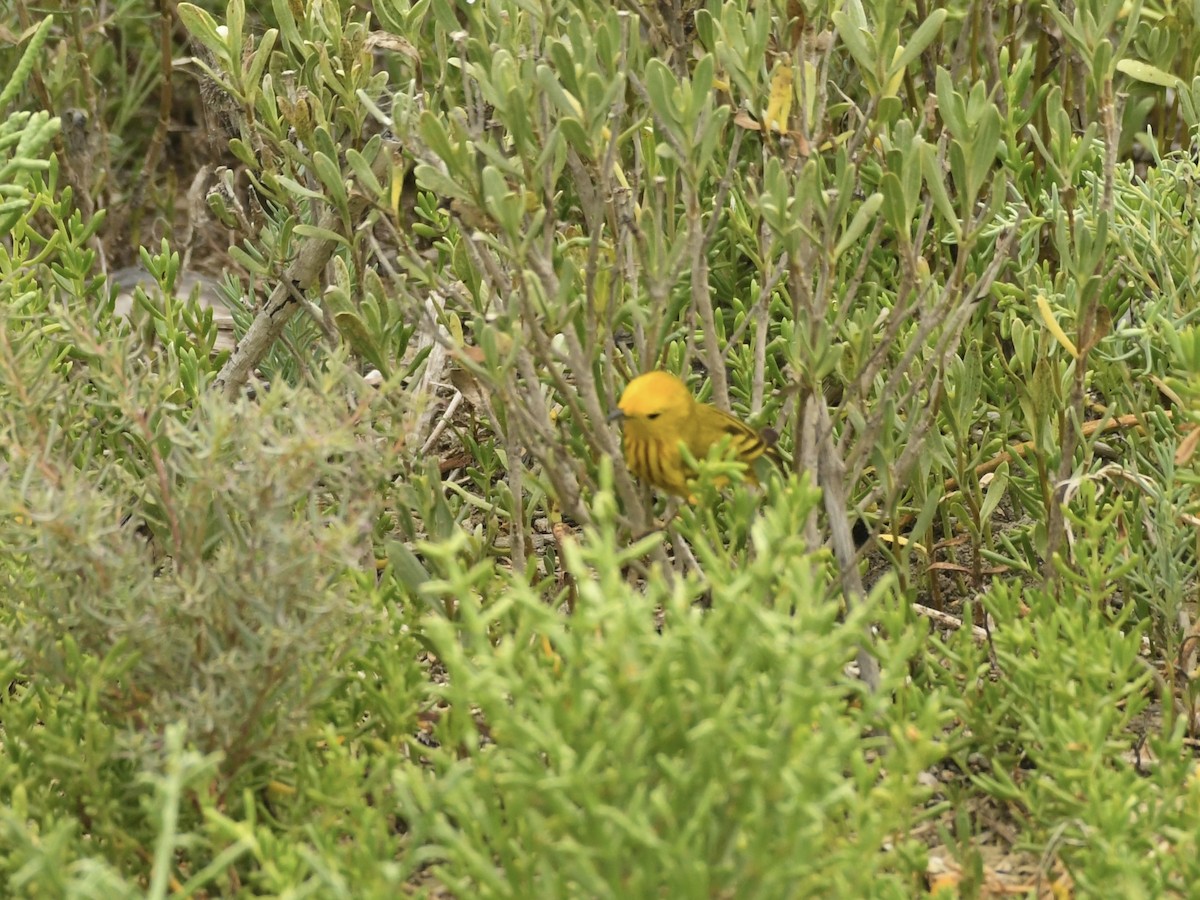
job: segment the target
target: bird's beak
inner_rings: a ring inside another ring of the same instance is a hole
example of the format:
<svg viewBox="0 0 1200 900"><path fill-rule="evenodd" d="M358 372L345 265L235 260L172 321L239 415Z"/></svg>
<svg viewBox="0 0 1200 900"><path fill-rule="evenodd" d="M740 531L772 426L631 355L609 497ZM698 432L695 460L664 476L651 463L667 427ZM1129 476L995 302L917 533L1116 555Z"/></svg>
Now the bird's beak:
<svg viewBox="0 0 1200 900"><path fill-rule="evenodd" d="M606 421L610 423L616 421L621 420L625 417L625 413L619 408L611 412L607 418Z"/></svg>

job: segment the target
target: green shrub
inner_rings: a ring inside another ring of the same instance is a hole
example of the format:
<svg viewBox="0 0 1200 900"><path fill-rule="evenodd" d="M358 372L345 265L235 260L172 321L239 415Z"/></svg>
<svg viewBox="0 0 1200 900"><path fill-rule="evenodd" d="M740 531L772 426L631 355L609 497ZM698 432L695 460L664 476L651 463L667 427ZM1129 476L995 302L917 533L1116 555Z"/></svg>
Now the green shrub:
<svg viewBox="0 0 1200 900"><path fill-rule="evenodd" d="M863 638L867 612L843 618L828 600L829 563L808 552L794 529L818 498L807 483L793 481L772 492L772 513L753 528L751 560L706 568L707 580L673 578L656 566L636 588L624 572L646 545L613 555L614 527L605 522L565 548L564 561L576 594L574 615L566 620L526 584L512 578L480 575L474 581L485 602L463 604L461 622L430 622L427 632L447 678L435 693L446 713L425 767L399 766L392 773L407 834L407 865L429 867L458 896L907 896L921 873L922 850L903 840L926 795L917 776L944 752L930 736L941 718L935 696L910 709L867 695L848 669ZM920 632L901 625L883 659L888 684L901 685L907 672L904 654L920 647ZM709 591L710 610L695 605Z"/></svg>

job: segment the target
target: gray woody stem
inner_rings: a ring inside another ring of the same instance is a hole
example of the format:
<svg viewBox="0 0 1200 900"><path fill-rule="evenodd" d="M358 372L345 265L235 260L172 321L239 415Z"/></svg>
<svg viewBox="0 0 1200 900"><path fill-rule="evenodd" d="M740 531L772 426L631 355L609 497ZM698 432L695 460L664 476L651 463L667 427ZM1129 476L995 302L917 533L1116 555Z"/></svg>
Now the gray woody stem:
<svg viewBox="0 0 1200 900"><path fill-rule="evenodd" d="M319 277L339 244L335 239L305 238L297 255L257 314L250 327L215 380L214 389L230 399L236 398L253 370L265 357L274 343L282 334L286 323L300 307L297 297ZM347 227L352 230L358 228L373 199L360 191L351 192L349 203L349 222L344 222L336 209L328 208L321 214L318 224L319 229L345 235ZM384 142L372 164L372 171L382 183L387 183L392 161L392 148Z"/></svg>

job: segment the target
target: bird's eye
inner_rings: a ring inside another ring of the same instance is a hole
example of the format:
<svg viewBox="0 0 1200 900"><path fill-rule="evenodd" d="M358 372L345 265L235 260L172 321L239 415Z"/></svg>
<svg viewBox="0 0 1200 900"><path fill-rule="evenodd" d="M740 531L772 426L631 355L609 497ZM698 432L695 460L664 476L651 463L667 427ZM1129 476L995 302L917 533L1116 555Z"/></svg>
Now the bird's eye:
<svg viewBox="0 0 1200 900"><path fill-rule="evenodd" d="M654 420L658 418L662 414L658 412L647 414L647 419Z"/></svg>

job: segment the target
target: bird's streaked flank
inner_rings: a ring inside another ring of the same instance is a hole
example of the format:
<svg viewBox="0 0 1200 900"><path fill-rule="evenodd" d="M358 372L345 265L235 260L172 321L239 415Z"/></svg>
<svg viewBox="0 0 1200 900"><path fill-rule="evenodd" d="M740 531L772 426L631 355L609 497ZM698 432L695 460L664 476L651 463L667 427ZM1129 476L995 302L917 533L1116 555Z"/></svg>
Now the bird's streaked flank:
<svg viewBox="0 0 1200 900"><path fill-rule="evenodd" d="M779 463L778 453L758 432L735 417L708 404L697 402L680 378L663 371L652 371L634 379L627 385L610 420L622 420L624 454L627 466L636 477L674 495L687 497L691 494L688 483L696 474L686 463L680 449L681 442L696 460L705 458L712 446L728 438L731 455L748 465L763 457ZM754 484L758 481L751 466L745 477Z"/></svg>

